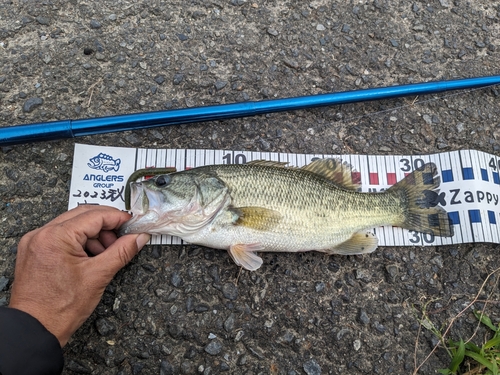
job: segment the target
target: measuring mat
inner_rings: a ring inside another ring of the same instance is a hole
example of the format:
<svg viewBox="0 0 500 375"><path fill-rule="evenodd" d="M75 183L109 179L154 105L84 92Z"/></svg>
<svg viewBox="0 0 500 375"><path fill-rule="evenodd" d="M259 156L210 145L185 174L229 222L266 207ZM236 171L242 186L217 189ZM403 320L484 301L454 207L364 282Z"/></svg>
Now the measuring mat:
<svg viewBox="0 0 500 375"><path fill-rule="evenodd" d="M211 164L240 164L255 160L267 160L287 162L289 166L303 166L317 158L338 158L354 166L353 180L361 181L361 191L366 192L380 192L404 178L407 174L429 162L435 163L441 177L440 191L437 199L440 205L446 210L454 228L454 236L445 238L392 227L382 227L373 229L379 240L379 246L432 246L465 243L481 242L500 243L500 157L476 150L461 150L428 155L415 155L411 156L399 155L358 155L302 154L221 150L166 149L145 149L110 147L75 144L73 167L68 209L84 204L108 205L124 210L125 185L129 176L137 169L160 167L175 167L178 171ZM183 244L179 238L164 235L151 237L151 244Z"/></svg>

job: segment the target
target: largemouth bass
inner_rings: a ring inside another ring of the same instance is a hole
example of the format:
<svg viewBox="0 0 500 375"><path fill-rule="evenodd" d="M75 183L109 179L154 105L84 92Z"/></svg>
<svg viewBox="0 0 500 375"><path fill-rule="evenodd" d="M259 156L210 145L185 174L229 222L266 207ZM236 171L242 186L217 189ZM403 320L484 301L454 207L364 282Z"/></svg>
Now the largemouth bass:
<svg viewBox="0 0 500 375"><path fill-rule="evenodd" d="M262 260L256 253L260 251L295 252L314 250L330 254L363 254L372 252L377 248L378 240L368 229L376 227L391 225L441 236L453 236L453 230L445 210L434 203L440 183L435 164L428 163L382 193L362 193L357 191L360 186L352 181L352 168L338 159L319 159L302 168L286 167L281 162L257 161L242 165L211 165L168 174L159 175L145 181L131 183L131 202L133 217L120 228L120 234L137 233L164 234L177 236L190 243L227 250L236 264L248 270L256 270L261 266Z"/></svg>

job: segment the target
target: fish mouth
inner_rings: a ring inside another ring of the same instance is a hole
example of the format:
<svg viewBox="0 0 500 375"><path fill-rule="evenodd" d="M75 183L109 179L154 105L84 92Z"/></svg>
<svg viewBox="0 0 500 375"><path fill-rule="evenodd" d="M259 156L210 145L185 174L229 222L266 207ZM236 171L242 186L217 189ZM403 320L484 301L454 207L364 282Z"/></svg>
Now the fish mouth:
<svg viewBox="0 0 500 375"><path fill-rule="evenodd" d="M131 184L131 205L130 212L132 213L133 217L119 228L118 233L119 236L135 233L150 233L154 230L161 215L158 211L162 204L162 196L161 192L145 189L143 182L135 182Z"/></svg>
<svg viewBox="0 0 500 375"><path fill-rule="evenodd" d="M149 208L149 201L147 196L144 191L144 185L140 182L134 182L130 184L131 189L130 200L130 211L134 216L139 215L144 215Z"/></svg>

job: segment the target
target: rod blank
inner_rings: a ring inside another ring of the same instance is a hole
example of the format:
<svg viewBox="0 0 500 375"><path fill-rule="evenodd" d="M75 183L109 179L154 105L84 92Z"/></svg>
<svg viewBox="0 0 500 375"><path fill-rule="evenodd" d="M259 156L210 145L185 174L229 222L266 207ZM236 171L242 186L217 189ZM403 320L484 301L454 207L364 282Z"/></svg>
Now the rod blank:
<svg viewBox="0 0 500 375"><path fill-rule="evenodd" d="M456 80L412 84L334 93L289 98L218 105L152 112L73 120L69 119L59 121L21 125L0 128L0 146L9 146L25 143L71 138L81 136L173 125L238 118L270 113L360 102L395 98L399 97L430 94L453 90L476 88L500 84L500 75Z"/></svg>

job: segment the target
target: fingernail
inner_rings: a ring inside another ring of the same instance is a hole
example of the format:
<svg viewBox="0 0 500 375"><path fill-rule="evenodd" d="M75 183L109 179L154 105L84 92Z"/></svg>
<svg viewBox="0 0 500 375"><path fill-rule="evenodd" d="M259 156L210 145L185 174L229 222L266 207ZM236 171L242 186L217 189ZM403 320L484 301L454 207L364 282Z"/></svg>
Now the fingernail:
<svg viewBox="0 0 500 375"><path fill-rule="evenodd" d="M137 246L139 250L146 245L146 243L150 241L151 235L149 234L143 233L139 235L136 240Z"/></svg>

